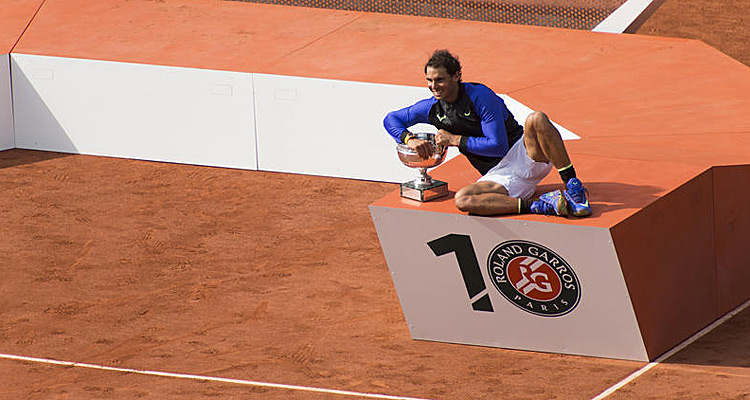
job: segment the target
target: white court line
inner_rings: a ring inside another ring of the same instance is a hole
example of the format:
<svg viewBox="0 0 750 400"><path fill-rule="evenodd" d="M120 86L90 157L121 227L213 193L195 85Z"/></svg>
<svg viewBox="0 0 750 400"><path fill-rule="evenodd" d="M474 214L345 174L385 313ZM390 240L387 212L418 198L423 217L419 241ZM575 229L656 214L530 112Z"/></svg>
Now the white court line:
<svg viewBox="0 0 750 400"><path fill-rule="evenodd" d="M710 332L717 327L726 321L742 311L750 305L750 299L742 304L698 332L655 360L646 365L592 399L593 400L602 400L636 379L648 371L688 346Z"/></svg>
<svg viewBox="0 0 750 400"><path fill-rule="evenodd" d="M91 364L23 356L4 354L0 354L0 359L5 359L38 363L100 370L164 377L184 379L227 383L250 386L282 389L357 397L392 400L429 400L429 399L359 392L303 386L281 384L246 380L225 378L197 375L122 368L113 367Z"/></svg>
<svg viewBox="0 0 750 400"><path fill-rule="evenodd" d="M604 20L591 30L595 32L622 33L635 22L636 19L641 16L652 3L655 0L627 0Z"/></svg>
<svg viewBox="0 0 750 400"><path fill-rule="evenodd" d="M271 383L255 381L198 375L141 370L125 368L112 367L83 363L4 354L0 354L0 359L5 359L39 363L126 373L184 379L228 383L250 386L273 388L330 394L358 397L392 400L428 400L430 399L368 393L331 389ZM669 351L598 395L591 400L600 400L609 396L636 379L651 369L685 348L707 334L720 325L750 306L750 299L704 328Z"/></svg>

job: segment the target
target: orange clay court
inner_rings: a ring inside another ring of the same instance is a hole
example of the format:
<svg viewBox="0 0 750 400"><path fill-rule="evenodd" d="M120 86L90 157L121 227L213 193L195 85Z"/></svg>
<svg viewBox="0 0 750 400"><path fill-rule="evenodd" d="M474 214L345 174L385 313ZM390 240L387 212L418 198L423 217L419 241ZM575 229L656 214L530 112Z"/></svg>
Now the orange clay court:
<svg viewBox="0 0 750 400"><path fill-rule="evenodd" d="M459 214L450 199L420 204L398 198L398 184L359 180L80 155L17 148L0 152L0 271L0 399L128 399L132 398L313 399L592 399L605 393L608 399L741 399L750 397L750 312L744 309L750 272L745 250L750 231L750 119L750 69L701 41L372 13L219 1L149 0L0 0L0 54L59 57L422 87L422 65L433 48L448 48L460 55L467 80L481 82L546 113L582 138L566 143L577 170L591 192L594 215L587 219L552 219L561 226L609 229L627 249L623 265L640 265L625 276L643 331L659 332L645 338L651 360L733 310L738 313L693 343L658 363L515 350L412 339L367 206L428 213ZM463 158L456 158L430 173L455 190L477 178ZM540 191L558 187L559 179L553 172L543 181ZM525 216L503 217L547 224L551 217ZM605 392L637 371L642 373L610 393ZM641 267L654 258L663 269Z"/></svg>

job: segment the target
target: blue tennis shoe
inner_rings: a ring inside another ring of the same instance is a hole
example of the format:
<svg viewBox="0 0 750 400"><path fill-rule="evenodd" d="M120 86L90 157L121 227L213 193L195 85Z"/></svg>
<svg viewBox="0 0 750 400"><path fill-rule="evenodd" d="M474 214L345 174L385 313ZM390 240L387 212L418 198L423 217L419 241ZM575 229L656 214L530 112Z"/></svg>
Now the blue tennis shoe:
<svg viewBox="0 0 750 400"><path fill-rule="evenodd" d="M567 201L568 209L571 215L578 217L583 217L591 214L591 209L588 198L588 191L583 186L582 182L577 178L572 178L566 183L567 189L563 193Z"/></svg>
<svg viewBox="0 0 750 400"><path fill-rule="evenodd" d="M541 195L539 199L533 202L530 206L531 213L535 214L564 216L568 215L568 206L566 198L559 189L542 195Z"/></svg>

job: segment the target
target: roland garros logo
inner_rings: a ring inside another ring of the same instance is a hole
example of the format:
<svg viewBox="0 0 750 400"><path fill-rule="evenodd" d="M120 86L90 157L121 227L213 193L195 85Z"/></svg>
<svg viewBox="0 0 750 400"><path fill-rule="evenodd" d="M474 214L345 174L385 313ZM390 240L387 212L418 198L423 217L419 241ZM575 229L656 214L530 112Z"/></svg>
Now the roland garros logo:
<svg viewBox="0 0 750 400"><path fill-rule="evenodd" d="M504 242L496 246L490 253L488 259L488 271L494 285L504 297L516 306L530 313L541 316L554 317L564 315L570 312L578 305L580 297L580 287L578 279L570 265L562 258L551 250L536 243L518 240Z"/></svg>

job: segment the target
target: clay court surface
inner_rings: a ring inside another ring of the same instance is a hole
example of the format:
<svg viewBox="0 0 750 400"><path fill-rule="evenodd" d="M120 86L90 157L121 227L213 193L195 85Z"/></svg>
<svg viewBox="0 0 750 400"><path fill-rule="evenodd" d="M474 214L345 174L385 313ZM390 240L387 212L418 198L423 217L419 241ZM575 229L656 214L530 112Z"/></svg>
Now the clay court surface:
<svg viewBox="0 0 750 400"><path fill-rule="evenodd" d="M393 184L18 150L0 152L0 212L6 222L1 230L2 282L0 347L4 353L110 366L422 398L449 399L590 399L641 367L644 363L416 341L411 339L366 206L397 187ZM2 399L153 398L226 398L313 399L357 397L132 374L1 360ZM743 399L750 390L750 312L744 312L609 398Z"/></svg>
<svg viewBox="0 0 750 400"><path fill-rule="evenodd" d="M307 387L430 399L591 399L645 365L639 362L517 351L411 340L367 206L398 188L394 184L19 150L0 151L0 333L0 353L135 369L301 386L293 389L148 375L0 359L0 399L328 399L365 398L358 395L311 392ZM750 309L746 309L707 335L611 395L608 399L750 399ZM748 65L750 58L746 28L741 11L748 3L667 0L638 33L701 38ZM716 13L695 11L715 7Z"/></svg>
<svg viewBox="0 0 750 400"><path fill-rule="evenodd" d="M666 0L643 25L636 30L637 34L698 39L718 49L746 65L750 65L750 12L750 2L746 0L728 0L714 1L692 0Z"/></svg>

